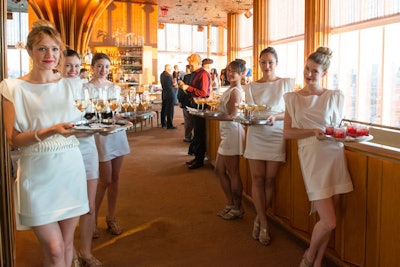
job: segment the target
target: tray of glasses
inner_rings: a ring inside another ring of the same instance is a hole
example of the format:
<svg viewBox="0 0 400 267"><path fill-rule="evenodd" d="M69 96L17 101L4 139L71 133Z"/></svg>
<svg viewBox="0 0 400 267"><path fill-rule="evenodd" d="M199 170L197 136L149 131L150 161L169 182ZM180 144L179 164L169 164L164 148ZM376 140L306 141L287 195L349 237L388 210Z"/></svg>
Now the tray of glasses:
<svg viewBox="0 0 400 267"><path fill-rule="evenodd" d="M101 122L95 121L87 121L85 120L72 123L74 124L72 130L76 132L91 133L95 133L110 134L130 129L132 126L133 128L133 123L126 120L103 119Z"/></svg>
<svg viewBox="0 0 400 267"><path fill-rule="evenodd" d="M186 106L186 107L190 114L200 116L205 116L206 113L205 110L197 109Z"/></svg>
<svg viewBox="0 0 400 267"><path fill-rule="evenodd" d="M272 125L271 120L259 118L250 118L238 117L233 120L235 121L242 124L246 126L259 125L267 125L271 126Z"/></svg>
<svg viewBox="0 0 400 267"><path fill-rule="evenodd" d="M339 142L365 142L369 141L373 139L373 137L372 135L360 136L351 136L349 135L343 138L339 138L329 135L323 134L319 136L318 139L323 140L329 140Z"/></svg>

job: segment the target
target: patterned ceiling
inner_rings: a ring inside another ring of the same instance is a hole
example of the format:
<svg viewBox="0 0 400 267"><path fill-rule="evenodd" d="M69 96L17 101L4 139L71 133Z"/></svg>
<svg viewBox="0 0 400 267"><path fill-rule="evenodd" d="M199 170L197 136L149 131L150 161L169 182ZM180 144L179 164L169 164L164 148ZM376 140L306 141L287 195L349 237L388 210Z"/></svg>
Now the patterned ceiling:
<svg viewBox="0 0 400 267"><path fill-rule="evenodd" d="M226 27L228 13L233 13L242 14L249 10L251 10L253 5L253 0L116 0L114 1L141 3L148 3L158 5L159 11L159 23L170 23L185 24L206 26L210 24L216 26L222 26ZM22 7L22 11L26 11L27 5L25 0L7 0L7 11L17 11ZM162 9L166 9L167 10L165 15L163 14Z"/></svg>

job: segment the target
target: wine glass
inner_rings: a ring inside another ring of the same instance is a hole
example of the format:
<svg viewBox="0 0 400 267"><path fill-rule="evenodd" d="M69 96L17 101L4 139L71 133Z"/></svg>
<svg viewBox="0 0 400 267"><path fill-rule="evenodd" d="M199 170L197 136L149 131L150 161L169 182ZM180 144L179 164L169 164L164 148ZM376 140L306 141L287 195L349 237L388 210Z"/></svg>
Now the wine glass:
<svg viewBox="0 0 400 267"><path fill-rule="evenodd" d="M244 111L246 108L247 105L243 100L239 103L235 103L235 107L239 110L240 115L243 115L244 117Z"/></svg>
<svg viewBox="0 0 400 267"><path fill-rule="evenodd" d="M87 89L86 88L82 88L82 89L75 92L74 93L74 104L77 109L81 112L81 121L83 121L85 112L88 107L89 103L89 94Z"/></svg>
<svg viewBox="0 0 400 267"><path fill-rule="evenodd" d="M128 95L124 95L123 97L122 95L121 105L124 109L125 112L129 112L128 111L129 106L131 106L131 101L129 96Z"/></svg>
<svg viewBox="0 0 400 267"><path fill-rule="evenodd" d="M193 97L193 100L197 106L197 110L199 110L200 100L200 98L198 97Z"/></svg>
<svg viewBox="0 0 400 267"><path fill-rule="evenodd" d="M102 115L101 113L105 111L107 107L107 101L106 92L104 88L100 87L92 90L91 89L90 95L91 93L90 97L92 102L92 105L95 111L96 115L97 118L98 116L98 120L101 124L102 119L101 116Z"/></svg>
<svg viewBox="0 0 400 267"><path fill-rule="evenodd" d="M253 112L255 109L255 105L250 104L245 107L245 108L249 113L249 119L251 120L253 117Z"/></svg>
<svg viewBox="0 0 400 267"><path fill-rule="evenodd" d="M107 90L107 98L108 102L107 103L109 108L111 109L113 121L113 123L114 125L116 120L115 117L116 113L120 106L121 105L120 100L120 95L121 93L119 89L118 91L118 88L114 86L110 86Z"/></svg>

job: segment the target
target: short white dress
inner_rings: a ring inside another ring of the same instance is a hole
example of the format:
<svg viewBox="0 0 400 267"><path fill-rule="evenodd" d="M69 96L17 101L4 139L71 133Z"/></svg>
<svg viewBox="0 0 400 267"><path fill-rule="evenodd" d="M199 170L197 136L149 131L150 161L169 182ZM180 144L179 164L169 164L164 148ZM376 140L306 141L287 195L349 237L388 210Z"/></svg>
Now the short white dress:
<svg viewBox="0 0 400 267"><path fill-rule="evenodd" d="M25 226L38 226L82 215L89 211L85 170L81 153L79 149L79 142L75 136L66 137L56 134L42 141L27 147L20 148L20 157L18 161L17 179L16 184L17 188L16 207L20 223ZM74 84L68 79L60 79L57 83L39 84L34 84L18 79L4 79L0 85L1 95L14 104L15 114L14 128L21 132L33 132L63 122L73 122L80 118L80 113L74 106L73 92Z"/></svg>
<svg viewBox="0 0 400 267"><path fill-rule="evenodd" d="M227 156L242 155L244 148L244 131L243 127L240 123L232 121L220 121L219 123L221 140L220 144L218 148L218 154ZM243 96L243 89L239 86L227 89L220 98L219 111L223 113L228 114L227 106L231 96L231 93L236 90Z"/></svg>
<svg viewBox="0 0 400 267"><path fill-rule="evenodd" d="M126 131L120 131L115 133L107 135L103 135L97 134L95 136L95 141L98 153L99 162L104 162L109 161L115 158L126 155L130 153L130 149L126 133ZM108 94L112 94L114 98L115 97L120 97L121 89L118 85L112 83L108 84L105 88L104 86L100 87L90 83L87 84L85 84L90 90L97 91L101 88L106 90ZM93 94L92 92L89 94Z"/></svg>
<svg viewBox="0 0 400 267"><path fill-rule="evenodd" d="M285 162L286 158L285 148L285 144L283 136L283 120L276 120L273 126L261 125L255 125L248 127L247 131L246 146L244 154L244 157L249 159L270 161ZM285 104L283 99L283 95L294 90L294 79L290 78L281 78L273 82L260 83L258 82L252 82L243 86L245 93L246 104L266 105L267 109L263 111L254 111L254 117L266 118L271 115L281 113L285 111Z"/></svg>
<svg viewBox="0 0 400 267"><path fill-rule="evenodd" d="M327 140L321 141L313 136L298 140L298 151L303 177L309 200L311 201L325 199L337 194L341 194L349 192L353 190L353 185L347 167L344 151L344 143ZM337 124L341 122L344 99L343 94L338 90L328 90L319 96L315 95L305 96L295 92L288 93L284 96L287 110L292 119L292 127L304 129L318 128L323 129L332 122Z"/></svg>

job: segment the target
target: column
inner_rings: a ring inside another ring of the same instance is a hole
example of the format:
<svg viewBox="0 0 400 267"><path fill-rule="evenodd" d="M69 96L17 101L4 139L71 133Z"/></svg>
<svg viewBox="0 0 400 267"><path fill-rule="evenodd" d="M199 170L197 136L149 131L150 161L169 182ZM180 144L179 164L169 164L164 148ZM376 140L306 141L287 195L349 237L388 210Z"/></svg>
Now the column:
<svg viewBox="0 0 400 267"><path fill-rule="evenodd" d="M304 47L305 51L305 58L311 53L315 51L318 47L322 46L326 46L328 43L329 16L329 1L323 0L309 0L305 2L305 29L304 38L305 42Z"/></svg>
<svg viewBox="0 0 400 267"><path fill-rule="evenodd" d="M253 80L258 80L262 75L259 67L258 60L260 52L267 46L268 42L268 1L262 0L253 0L253 31L254 29L253 38L253 67L252 65L253 72Z"/></svg>
<svg viewBox="0 0 400 267"><path fill-rule="evenodd" d="M231 62L232 61L238 57L239 43L239 39L238 41L239 36L238 31L239 31L238 27L238 23L239 19L237 14L235 13L228 13L227 16L227 63Z"/></svg>

